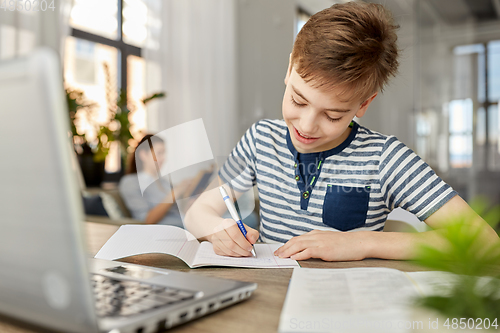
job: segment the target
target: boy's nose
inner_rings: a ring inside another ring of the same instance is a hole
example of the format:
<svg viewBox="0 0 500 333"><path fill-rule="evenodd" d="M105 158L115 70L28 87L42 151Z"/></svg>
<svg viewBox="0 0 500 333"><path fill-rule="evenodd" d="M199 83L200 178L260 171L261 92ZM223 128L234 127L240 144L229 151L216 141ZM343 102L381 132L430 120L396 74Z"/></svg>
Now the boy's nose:
<svg viewBox="0 0 500 333"><path fill-rule="evenodd" d="M300 123L301 127L300 129L303 134L309 135L313 136L316 131L317 127L317 116L314 111L311 110L305 113L304 113L301 119Z"/></svg>

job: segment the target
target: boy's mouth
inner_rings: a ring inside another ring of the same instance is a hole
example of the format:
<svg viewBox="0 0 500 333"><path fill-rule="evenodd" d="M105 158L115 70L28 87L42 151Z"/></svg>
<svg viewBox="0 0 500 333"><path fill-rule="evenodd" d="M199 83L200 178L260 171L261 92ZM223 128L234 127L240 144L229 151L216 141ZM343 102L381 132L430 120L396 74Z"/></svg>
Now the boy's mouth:
<svg viewBox="0 0 500 333"><path fill-rule="evenodd" d="M295 137L298 141L302 143L309 144L314 142L318 140L320 138L311 137L301 133L294 127L294 131Z"/></svg>

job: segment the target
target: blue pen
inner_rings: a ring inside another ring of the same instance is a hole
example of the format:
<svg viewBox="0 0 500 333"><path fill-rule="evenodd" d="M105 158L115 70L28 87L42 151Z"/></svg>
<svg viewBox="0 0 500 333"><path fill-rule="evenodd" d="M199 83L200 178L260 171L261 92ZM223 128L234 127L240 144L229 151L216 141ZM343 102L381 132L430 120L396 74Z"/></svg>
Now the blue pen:
<svg viewBox="0 0 500 333"><path fill-rule="evenodd" d="M219 188L224 201L231 216L236 222L240 230L245 237L246 239L247 232L235 208L230 198L222 185ZM252 244L252 248L251 252L254 257L256 257L256 254Z"/></svg>

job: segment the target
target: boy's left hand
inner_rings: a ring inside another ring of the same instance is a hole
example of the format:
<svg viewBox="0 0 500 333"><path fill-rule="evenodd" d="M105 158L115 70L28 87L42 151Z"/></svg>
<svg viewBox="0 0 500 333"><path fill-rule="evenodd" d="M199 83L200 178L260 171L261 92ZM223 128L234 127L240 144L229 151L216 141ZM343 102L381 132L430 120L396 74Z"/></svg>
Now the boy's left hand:
<svg viewBox="0 0 500 333"><path fill-rule="evenodd" d="M305 260L311 258L318 258L327 261L340 261L361 260L365 258L365 250L363 244L361 232L341 232L313 230L303 235L295 237L290 240L281 247L276 250L274 254L282 258L290 258L296 260Z"/></svg>

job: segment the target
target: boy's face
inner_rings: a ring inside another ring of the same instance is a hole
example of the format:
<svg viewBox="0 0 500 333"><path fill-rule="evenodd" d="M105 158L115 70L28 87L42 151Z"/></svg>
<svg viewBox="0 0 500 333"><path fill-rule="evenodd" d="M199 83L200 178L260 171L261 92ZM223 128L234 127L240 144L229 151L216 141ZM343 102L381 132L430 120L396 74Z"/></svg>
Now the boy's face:
<svg viewBox="0 0 500 333"><path fill-rule="evenodd" d="M334 89L328 92L312 87L301 78L294 68L289 67L285 80L286 88L282 105L283 117L288 127L293 145L299 153L309 153L325 151L334 148L343 142L349 136L350 130L349 125L355 115L359 118L363 116L371 102L377 94L376 92L369 98L361 104L357 101L340 101Z"/></svg>

